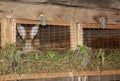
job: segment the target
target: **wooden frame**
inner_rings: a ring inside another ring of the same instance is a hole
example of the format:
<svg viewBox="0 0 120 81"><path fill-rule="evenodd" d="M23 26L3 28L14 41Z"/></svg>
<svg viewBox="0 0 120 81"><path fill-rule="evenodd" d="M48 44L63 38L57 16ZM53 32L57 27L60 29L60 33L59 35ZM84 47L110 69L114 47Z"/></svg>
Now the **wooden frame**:
<svg viewBox="0 0 120 81"><path fill-rule="evenodd" d="M74 37L76 34L75 35L76 29L73 28L76 26L74 22L74 25L69 22L63 21L56 21L46 20L46 24L49 25L64 25L70 27L70 48L73 49L77 46L77 43L75 40L76 40L76 37L74 41ZM20 19L11 19L12 27L14 34L12 34L13 38L12 39L13 42L16 42L16 36L15 38L16 34L15 31L16 33L16 26L17 22L19 25L20 23L25 24L40 24L40 21L38 20L28 20L24 19L26 20ZM32 52L28 50L27 50L25 51L28 52ZM76 44L72 44L75 43L76 43ZM31 50L33 51L35 50ZM74 30L73 31L73 29L74 29ZM76 45L76 46L75 47L75 45Z"/></svg>
<svg viewBox="0 0 120 81"><path fill-rule="evenodd" d="M2 41L2 46L4 46L4 45L13 43L13 45L16 41L16 25L17 23L28 24L40 24L40 21L36 20L30 20L16 19L2 19L1 23L2 21L2 27L3 33L2 31L3 34L2 39L3 43ZM54 21L46 20L46 24L49 25L64 25L70 27L70 47L71 49L75 49L77 46L77 28L76 23L74 23L63 21Z"/></svg>
<svg viewBox="0 0 120 81"><path fill-rule="evenodd" d="M63 25L70 26L72 24L70 22L62 21L56 21L46 20L46 24L49 25ZM38 20L27 20L19 19L15 19L13 20L17 23L30 24L40 24L40 21Z"/></svg>
<svg viewBox="0 0 120 81"><path fill-rule="evenodd" d="M13 80L28 79L33 79L48 78L56 78L69 77L73 77L88 76L97 76L101 75L99 76L106 75L119 75L120 74L120 70L108 70L104 71L100 71L102 72L96 71L85 71L73 72L69 72L55 73L47 73L33 74L23 74L19 75L15 74L11 75L0 75L0 80L2 81Z"/></svg>
<svg viewBox="0 0 120 81"><path fill-rule="evenodd" d="M1 24L2 36L1 34L2 40L2 47L6 45L7 44L15 43L16 42L12 40L14 40L14 34L13 36L14 32L15 32L13 26L14 28L13 24L14 26L14 20L8 19L3 19L1 20Z"/></svg>
<svg viewBox="0 0 120 81"><path fill-rule="evenodd" d="M84 28L100 28L100 24L93 23L89 24L86 24L84 23L80 25ZM106 28L104 29L120 29L120 24L106 24Z"/></svg>
<svg viewBox="0 0 120 81"><path fill-rule="evenodd" d="M78 35L77 39L78 41L77 45L83 45L83 28L95 28L99 29L97 28L101 29L103 28L100 28L100 24L94 23L89 24L87 23L78 23L77 26L78 26L77 29L78 27L77 31L78 29L77 34L78 32L77 37ZM104 29L118 29L119 31L120 27L120 24L106 24L106 28Z"/></svg>
<svg viewBox="0 0 120 81"><path fill-rule="evenodd" d="M1 38L0 43L0 47L2 47L2 31L1 31L0 30L1 36L0 35ZM2 27L1 26L2 26L1 23L2 20L0 18L0 29L2 30Z"/></svg>
<svg viewBox="0 0 120 81"><path fill-rule="evenodd" d="M0 75L0 79L1 81L8 80L14 80L22 78L23 79L31 79L46 78L50 78L65 77L80 76L90 76L105 75L115 75L120 74L120 70L107 70L109 71L104 71L100 72L96 71L89 71L73 72L57 73L49 73L33 74L22 74L21 76L17 75ZM78 45L83 45L83 41L81 42L79 42L79 40L83 40L83 28L100 28L99 24L87 24L83 23L83 24L81 23L77 24L73 22L69 23L71 22L54 21L46 21L47 24L52 25L63 25L70 26L70 39L71 49L75 49L77 46ZM16 32L15 34L16 30L16 23L31 24L40 24L40 21L33 20L29 20L13 19L2 19L1 21L0 19L1 25L1 27L3 31L2 32L2 44L4 45L10 43L14 43L16 40ZM106 28L115 29L120 29L120 24L115 25L111 24L107 24L106 27Z"/></svg>

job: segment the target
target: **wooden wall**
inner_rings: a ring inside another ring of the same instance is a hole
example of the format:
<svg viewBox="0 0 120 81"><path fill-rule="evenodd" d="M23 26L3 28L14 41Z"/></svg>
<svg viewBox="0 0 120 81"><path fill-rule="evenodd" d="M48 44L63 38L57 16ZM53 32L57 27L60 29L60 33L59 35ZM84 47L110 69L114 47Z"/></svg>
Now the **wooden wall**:
<svg viewBox="0 0 120 81"><path fill-rule="evenodd" d="M47 20L64 21L72 22L87 23L99 23L99 18L103 16L104 17L106 18L106 23L109 24L120 24L120 10L109 9L105 9L99 8L101 9L95 8L84 8L74 7L70 7L54 5L47 4L43 5L45 4L38 5L28 4L12 2L0 2L0 17L3 18L13 18L24 19L39 20L39 16L42 14L44 14L46 19Z"/></svg>

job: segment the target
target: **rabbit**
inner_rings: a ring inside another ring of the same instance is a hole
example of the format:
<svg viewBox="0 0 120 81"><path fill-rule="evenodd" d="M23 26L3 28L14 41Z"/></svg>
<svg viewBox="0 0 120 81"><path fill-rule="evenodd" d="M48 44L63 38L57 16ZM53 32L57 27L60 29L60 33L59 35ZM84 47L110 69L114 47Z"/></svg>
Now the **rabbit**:
<svg viewBox="0 0 120 81"><path fill-rule="evenodd" d="M32 26L30 31L28 32L26 32L26 30L24 26L20 24L17 24L17 30L22 39L23 46L22 47L23 50L32 50L33 48L33 41L38 32L39 28L39 25Z"/></svg>

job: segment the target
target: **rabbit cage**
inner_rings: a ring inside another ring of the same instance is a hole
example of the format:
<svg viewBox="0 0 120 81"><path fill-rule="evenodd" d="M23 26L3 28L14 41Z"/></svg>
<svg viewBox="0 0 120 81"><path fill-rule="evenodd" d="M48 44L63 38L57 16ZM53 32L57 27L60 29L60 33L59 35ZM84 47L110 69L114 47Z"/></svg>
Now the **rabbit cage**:
<svg viewBox="0 0 120 81"><path fill-rule="evenodd" d="M120 50L120 31L119 27L111 28L110 29L109 25L106 25L107 28L103 29L98 26L100 25L94 25L80 24L64 22L48 21L46 26L41 25L40 22L41 21L24 20L16 19L13 23L13 28L14 32L10 33L15 36L13 37L12 41L16 42L16 46L20 49L18 50L22 50L26 52L32 52L41 51L42 53L45 51L50 51L48 50L55 51L64 52L68 50L71 50L71 48L76 48L78 44L79 45L85 45L89 48L93 49L115 49ZM24 71L24 69L26 73L35 73L33 68L35 67L35 61L36 63L36 65L41 68L44 66L40 66L38 61L36 61L26 60L25 58L25 62L21 63L22 68L21 71L23 71L23 76L21 73L21 75L23 78L20 79L40 79L37 81L84 81L98 81L99 78L99 81L118 81L120 80L119 76L119 72L117 73L116 73L119 68L115 69L115 72L107 72L103 74L102 75L98 73L92 74L91 72L86 75L88 73L86 73L82 75L81 73L76 73L70 74L70 72L56 75L58 74L56 73L49 76L43 76L46 75L41 73L41 74L36 75L36 77L28 75L28 77L24 77ZM52 70L57 66L55 65L52 60L52 64L49 67L47 66L48 69L53 66L54 67ZM42 69L37 69L36 73L39 71L41 72L41 70ZM71 59L69 59L71 63L76 64L72 62ZM50 64L46 63L46 64L42 61L45 65ZM31 72L30 72L27 70L31 69ZM30 67L29 66L32 65L32 68ZM85 77L80 77L80 76L84 76ZM30 81L34 81L32 80L27 80ZM29 65L29 62L30 63L32 64ZM109 73L111 74L113 75L109 75ZM28 66L27 65L26 63L28 63ZM61 67L62 66L58 67L61 68ZM25 81L23 80L22 80L20 81ZM18 70L19 72L19 67ZM25 68L30 68L28 69ZM18 76L17 79L19 78ZM23 67L22 65L23 63Z"/></svg>
<svg viewBox="0 0 120 81"><path fill-rule="evenodd" d="M120 29L100 29L96 28L98 29L94 28L84 28L83 31L84 34L83 35L84 39L83 37L84 46L85 45L94 49L101 49L99 48L108 49L120 49Z"/></svg>
<svg viewBox="0 0 120 81"><path fill-rule="evenodd" d="M30 21L26 23L25 24L23 19L23 22L19 22L19 19L17 23L16 21L16 44L19 49L22 49L27 51L28 50L33 50L46 51L51 50L58 51L62 51L69 50L70 48L70 26L67 24L59 25L61 24L48 24L45 26L40 25L39 22L40 21L36 21L35 23L32 23L32 21ZM38 24L35 24L36 22Z"/></svg>
<svg viewBox="0 0 120 81"><path fill-rule="evenodd" d="M17 46L19 49L32 50L36 50L45 51L50 50L59 51L63 51L70 50L73 46L76 47L78 45L85 45L93 49L101 49L99 48L108 49L120 49L120 31L119 27L118 29L113 27L114 28L109 28L109 27L104 29L97 27L87 27L83 26L82 28L73 27L72 29L71 24L64 23L60 24L60 22L57 22L57 24L51 23L50 23L45 26L40 25L39 20L34 23L31 21L24 23L24 21L22 21L22 22L18 20L18 22L16 22L16 32L17 30L16 37L16 42ZM39 24L35 24L36 22L39 23Z"/></svg>

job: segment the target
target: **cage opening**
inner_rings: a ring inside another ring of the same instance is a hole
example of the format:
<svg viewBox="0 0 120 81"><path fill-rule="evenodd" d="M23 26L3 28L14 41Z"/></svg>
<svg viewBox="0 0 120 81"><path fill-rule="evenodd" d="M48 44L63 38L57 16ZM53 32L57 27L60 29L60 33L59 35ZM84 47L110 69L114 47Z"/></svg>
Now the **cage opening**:
<svg viewBox="0 0 120 81"><path fill-rule="evenodd" d="M104 29L90 28L84 28L83 31L83 41L84 45L85 45L94 49L101 49L99 48L108 49L120 49L120 29Z"/></svg>
<svg viewBox="0 0 120 81"><path fill-rule="evenodd" d="M70 28L69 26L59 25L47 25L43 27L44 26L40 25L39 26L38 30L32 27L35 27L35 24L19 24L25 28L21 28L18 30L17 26L16 29L17 30L16 37L16 42L17 46L19 49L23 49L23 47L27 46L25 47L29 47L25 49L29 50L30 49L30 50L36 49L36 50L45 51L53 50L56 51L65 51L70 49ZM31 49L30 48L32 45L34 47ZM31 38L32 36L30 35L34 35L33 38ZM22 34L19 33L21 32ZM24 36L21 36L22 35Z"/></svg>

